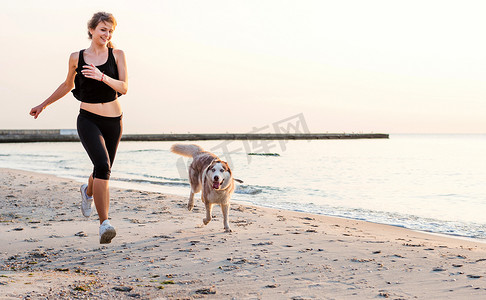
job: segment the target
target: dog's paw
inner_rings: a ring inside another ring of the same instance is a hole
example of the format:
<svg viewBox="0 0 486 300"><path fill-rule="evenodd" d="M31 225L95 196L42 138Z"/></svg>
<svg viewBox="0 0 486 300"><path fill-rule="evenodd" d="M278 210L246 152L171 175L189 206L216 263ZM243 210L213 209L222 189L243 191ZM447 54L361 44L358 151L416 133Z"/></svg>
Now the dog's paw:
<svg viewBox="0 0 486 300"><path fill-rule="evenodd" d="M192 203L188 203L187 209L190 211L192 211L194 207L194 204Z"/></svg>
<svg viewBox="0 0 486 300"><path fill-rule="evenodd" d="M231 228L227 227L229 228L225 228L225 232L229 233L232 232L233 232Z"/></svg>
<svg viewBox="0 0 486 300"><path fill-rule="evenodd" d="M203 221L204 225L207 225L210 221L210 219L208 219L204 218Z"/></svg>

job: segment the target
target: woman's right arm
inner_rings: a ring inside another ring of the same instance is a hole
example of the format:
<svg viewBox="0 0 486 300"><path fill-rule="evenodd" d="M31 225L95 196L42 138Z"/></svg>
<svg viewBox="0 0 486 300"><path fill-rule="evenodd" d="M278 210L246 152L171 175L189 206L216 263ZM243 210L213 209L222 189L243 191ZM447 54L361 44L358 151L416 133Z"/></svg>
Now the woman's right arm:
<svg viewBox="0 0 486 300"><path fill-rule="evenodd" d="M74 87L74 78L75 78L78 61L79 52L75 52L70 55L69 61L69 65L68 74L66 79L54 92L54 93L43 102L37 106L33 107L30 112L30 115L36 119L43 110L49 105L55 102L63 97L71 91Z"/></svg>

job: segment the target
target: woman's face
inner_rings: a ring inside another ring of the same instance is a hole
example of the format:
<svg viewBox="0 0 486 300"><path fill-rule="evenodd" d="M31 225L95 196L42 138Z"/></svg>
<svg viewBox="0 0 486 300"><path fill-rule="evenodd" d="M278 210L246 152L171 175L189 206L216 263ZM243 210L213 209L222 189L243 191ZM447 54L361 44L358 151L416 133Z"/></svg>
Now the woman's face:
<svg viewBox="0 0 486 300"><path fill-rule="evenodd" d="M101 22L100 22L95 29L90 29L90 31L92 35L92 41L101 45L105 45L111 40L113 32L114 32L114 27L111 23Z"/></svg>

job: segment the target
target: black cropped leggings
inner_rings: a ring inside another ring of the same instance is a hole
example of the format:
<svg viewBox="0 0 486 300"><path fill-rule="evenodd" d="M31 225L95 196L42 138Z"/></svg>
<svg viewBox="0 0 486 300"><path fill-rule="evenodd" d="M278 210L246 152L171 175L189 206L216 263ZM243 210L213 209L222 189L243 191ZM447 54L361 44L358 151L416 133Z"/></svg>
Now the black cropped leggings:
<svg viewBox="0 0 486 300"><path fill-rule="evenodd" d="M122 135L122 116L116 117L104 117L81 109L77 121L77 129L81 142L84 147L94 166L93 177L95 178L108 180L110 178L111 170L115 157L116 151Z"/></svg>

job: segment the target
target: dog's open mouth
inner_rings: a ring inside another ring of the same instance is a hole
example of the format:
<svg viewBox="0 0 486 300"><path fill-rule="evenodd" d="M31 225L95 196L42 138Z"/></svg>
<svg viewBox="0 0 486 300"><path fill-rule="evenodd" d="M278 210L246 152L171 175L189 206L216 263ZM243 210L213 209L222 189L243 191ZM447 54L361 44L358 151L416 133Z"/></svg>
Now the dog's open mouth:
<svg viewBox="0 0 486 300"><path fill-rule="evenodd" d="M221 183L218 181L214 181L212 186L214 190L215 189L219 189L220 188L222 183Z"/></svg>

